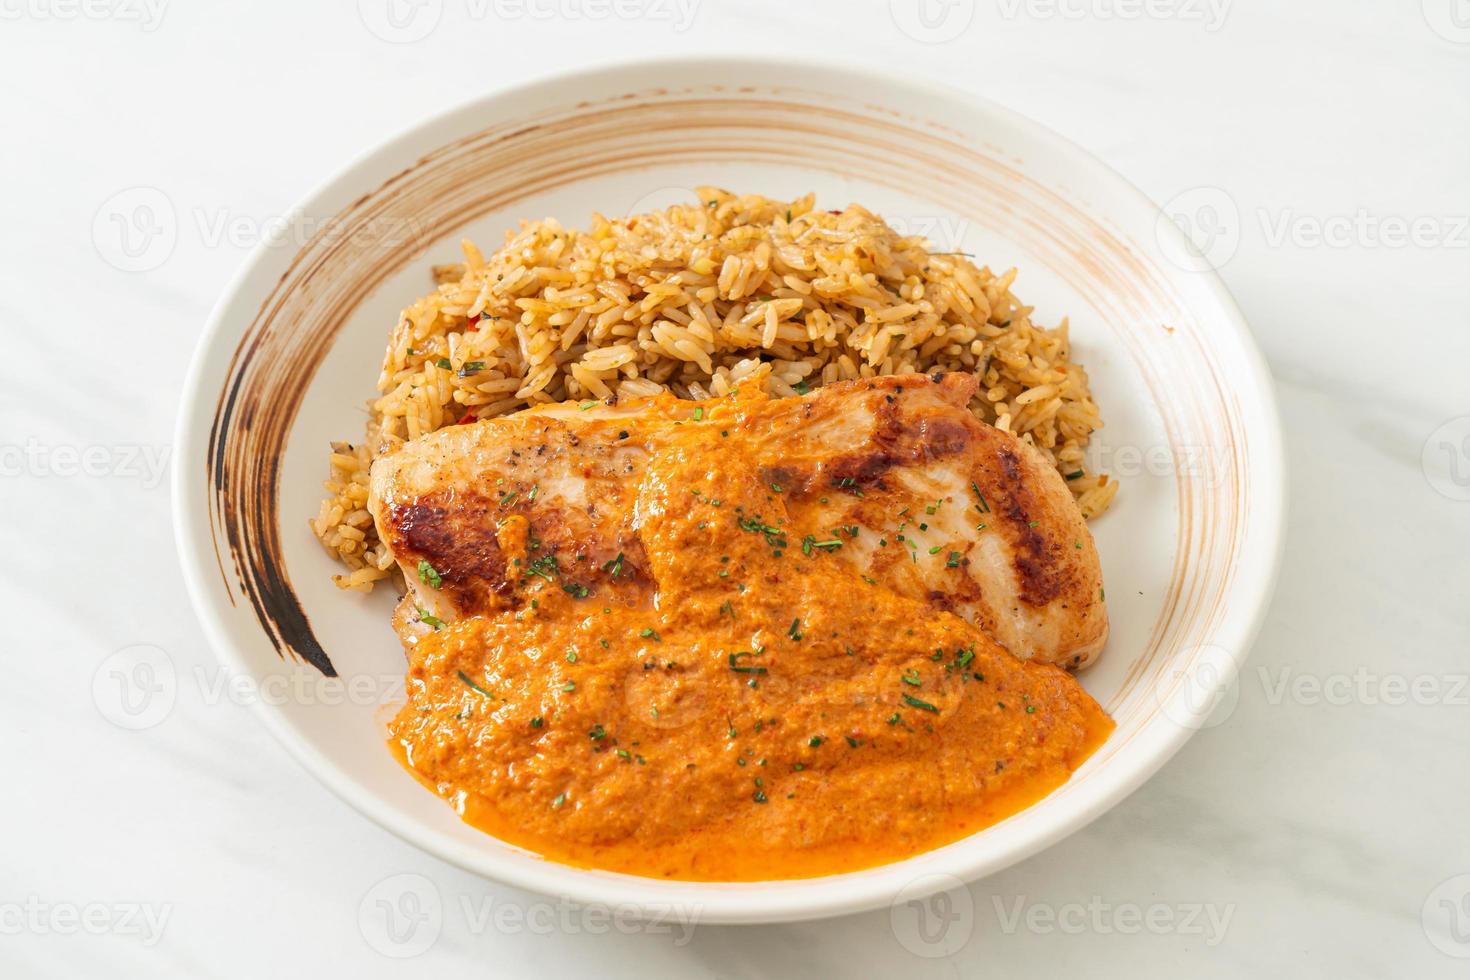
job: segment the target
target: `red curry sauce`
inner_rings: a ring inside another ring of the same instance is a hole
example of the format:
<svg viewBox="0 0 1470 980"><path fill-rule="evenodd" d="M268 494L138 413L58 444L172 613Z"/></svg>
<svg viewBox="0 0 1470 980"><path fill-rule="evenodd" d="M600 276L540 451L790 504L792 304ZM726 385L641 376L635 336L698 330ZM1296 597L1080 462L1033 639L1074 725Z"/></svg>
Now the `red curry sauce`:
<svg viewBox="0 0 1470 980"><path fill-rule="evenodd" d="M1111 732L1112 722L1072 676L1057 667L1020 661L962 619L893 593L802 540L810 529L788 527L783 502L729 443L705 447L693 440L654 462L636 507L646 568L590 564L574 555L556 556L560 575L525 575L520 606L453 624L419 641L411 652L407 703L391 724L392 747L409 768L478 828L556 860L646 876L698 880L763 880L838 873L897 860L964 837L1029 805L1062 783ZM523 530L512 522L501 529L505 548L526 547Z"/></svg>

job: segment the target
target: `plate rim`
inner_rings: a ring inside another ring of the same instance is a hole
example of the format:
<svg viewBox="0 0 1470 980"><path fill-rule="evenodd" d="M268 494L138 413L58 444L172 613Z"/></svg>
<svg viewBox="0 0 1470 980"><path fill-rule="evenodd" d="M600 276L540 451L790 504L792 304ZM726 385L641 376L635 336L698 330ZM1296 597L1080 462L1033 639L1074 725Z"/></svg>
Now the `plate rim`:
<svg viewBox="0 0 1470 980"><path fill-rule="evenodd" d="M258 718L299 764L353 808L413 846L470 872L517 887L587 903L656 911L676 904L696 907L700 924L748 924L821 919L890 905L898 895L917 898L992 875L1051 846L1106 813L1142 785L1178 752L1199 727L1183 724L1146 726L1136 734L1129 767L1081 786L1074 806L1058 812L999 857L981 857L955 868L955 854L945 854L945 867L929 867L948 846L879 867L819 878L745 883L670 881L618 875L547 861L535 866L505 866L493 854L433 833L384 805L315 746L299 737L282 713L257 698ZM907 77L844 57L821 56L797 65L770 55L616 57L573 70L548 72L507 87L486 90L442 109L358 152L298 201L290 213L316 214L314 207L345 186L356 187L375 162L416 147L427 152L439 143L428 135L461 114L513 102L520 95L551 86L579 83L591 87L641 71L685 72L697 80L701 71L746 72L757 78L789 72L833 87L845 80L875 81L888 98L897 93L961 103L1005 120L1070 168L1087 170L1130 206L1161 213L1157 204L1106 162L1047 127L988 98L926 77ZM196 527L208 524L204 467L191 464L205 457L209 424L219 392L205 389L206 376L228 342L238 342L232 311L280 250L263 240L231 276L209 314L185 374L174 435L176 465L171 476L173 530L187 593L210 646L227 668L247 675L254 672L216 604L221 601L213 575L219 566L210 542L197 540ZM1281 425L1270 370L1242 312L1214 268L1193 272L1226 322L1260 392L1256 408L1266 425L1250 433L1253 458L1249 534L1238 557L1238 572L1230 593L1231 616L1218 625L1216 639L1228 653L1221 682L1233 684L1263 624L1277 582L1285 540L1287 476ZM1157 228L1178 248L1188 248L1183 233L1166 221ZM697 901L680 899L678 891L705 892ZM1184 706L1201 724L1207 709ZM927 887L910 887L927 876L936 879Z"/></svg>

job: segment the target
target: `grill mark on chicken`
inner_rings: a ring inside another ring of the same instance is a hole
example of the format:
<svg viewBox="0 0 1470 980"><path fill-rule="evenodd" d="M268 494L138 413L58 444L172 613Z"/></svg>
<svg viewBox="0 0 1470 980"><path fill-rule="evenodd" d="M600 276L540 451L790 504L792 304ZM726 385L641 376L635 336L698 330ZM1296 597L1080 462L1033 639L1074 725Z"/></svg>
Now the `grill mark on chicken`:
<svg viewBox="0 0 1470 980"><path fill-rule="evenodd" d="M908 426L898 401L893 395L887 395L877 408L870 450L838 458L827 465L826 470L831 483L840 489L886 488L882 477L896 467L919 464L961 454L971 447L972 441L969 430L957 421L940 418L921 418L916 428Z"/></svg>
<svg viewBox="0 0 1470 980"><path fill-rule="evenodd" d="M562 575L590 577L611 574L600 570L604 564L615 563L617 581L635 585L648 583L642 546L636 537L618 537L616 550L605 556L601 547L586 547L569 524L563 512L545 509L538 511L522 503L508 508L471 492L430 494L410 504L391 504L388 509L389 541L408 575L415 571L418 560L426 560L442 580L439 590L457 609L472 610L482 602L517 605L516 584L534 574L535 561L553 558ZM514 517L525 521L525 539L532 543L518 567L504 551L500 528ZM598 517L597 504L589 504L586 517L595 524Z"/></svg>
<svg viewBox="0 0 1470 980"><path fill-rule="evenodd" d="M1012 561L1021 582L1020 599L1032 606L1044 606L1058 597L1064 586L1055 549L1049 548L1046 538L1035 529L1028 505L1030 494L1023 481L1020 460L1011 449L1001 449L997 455L1006 483L1017 488L1002 500L1000 513L1008 524L1016 550Z"/></svg>
<svg viewBox="0 0 1470 980"><path fill-rule="evenodd" d="M474 601L486 591L502 597L510 595L511 588L506 579L507 564L497 538L493 503L475 494L465 492L457 494L441 493L430 494L411 503L390 505L388 527L392 535L387 539L394 551L407 559L428 561L442 580L442 590L458 604Z"/></svg>

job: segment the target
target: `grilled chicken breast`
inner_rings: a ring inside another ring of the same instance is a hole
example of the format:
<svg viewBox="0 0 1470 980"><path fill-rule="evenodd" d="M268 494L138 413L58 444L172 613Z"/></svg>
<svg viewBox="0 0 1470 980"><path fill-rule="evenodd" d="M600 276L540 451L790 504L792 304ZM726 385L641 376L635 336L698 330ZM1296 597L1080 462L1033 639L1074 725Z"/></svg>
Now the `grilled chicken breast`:
<svg viewBox="0 0 1470 980"><path fill-rule="evenodd" d="M731 521L770 543L773 566L823 555L856 566L865 582L958 615L981 628L1016 656L1078 669L1094 660L1106 640L1108 628L1098 558L1089 532L1060 474L1022 440L978 421L966 408L977 384L968 374L892 376L831 385L799 398L772 400L755 391L697 404L665 396L610 406L558 405L440 430L413 441L373 463L369 509L411 588L394 622L407 645L433 625L527 602L517 584L536 575L583 595L608 576L658 592L660 570L649 566L641 540L640 487L660 470L649 463L661 454L703 452L709 473L720 470L723 458L751 460L763 486L763 505L727 509L691 488L689 506L708 507L709 520ZM708 450L707 427L720 431L719 451ZM833 602L862 602L862 596L840 595Z"/></svg>

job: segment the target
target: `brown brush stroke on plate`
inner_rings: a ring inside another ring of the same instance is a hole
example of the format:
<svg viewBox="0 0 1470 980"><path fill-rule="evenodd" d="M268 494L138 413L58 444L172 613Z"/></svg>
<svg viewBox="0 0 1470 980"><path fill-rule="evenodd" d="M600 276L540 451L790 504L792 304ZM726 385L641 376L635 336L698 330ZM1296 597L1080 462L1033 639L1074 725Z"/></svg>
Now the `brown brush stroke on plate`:
<svg viewBox="0 0 1470 980"><path fill-rule="evenodd" d="M228 591L244 595L279 653L335 675L330 658L316 638L285 567L279 507L279 461L317 366L364 297L442 238L480 216L581 179L669 164L772 163L849 176L932 199L942 211L975 219L1033 253L1095 307L1140 373L1161 416L1171 450L1189 446L1226 447L1226 471L1198 479L1175 468L1179 521L1171 581L1149 641L1133 662L1121 691L1104 706L1121 724L1135 712L1156 713L1165 693L1146 699L1137 688L1161 653L1189 629L1207 635L1222 616L1248 493L1245 445L1229 392L1190 312L1147 259L1078 206L1019 172L1015 165L979 150L980 139L856 101L788 88L733 91L710 88L625 94L485 130L437 149L334 216L296 256L243 334L218 401L208 456L211 532L234 574L220 564ZM315 500L289 502L285 525L304 535ZM1143 336L1167 325L1177 343L1167 358ZM407 239L384 239L384 228L412 229ZM1099 757L1122 748L1110 741ZM607 202L612 214L626 202Z"/></svg>

